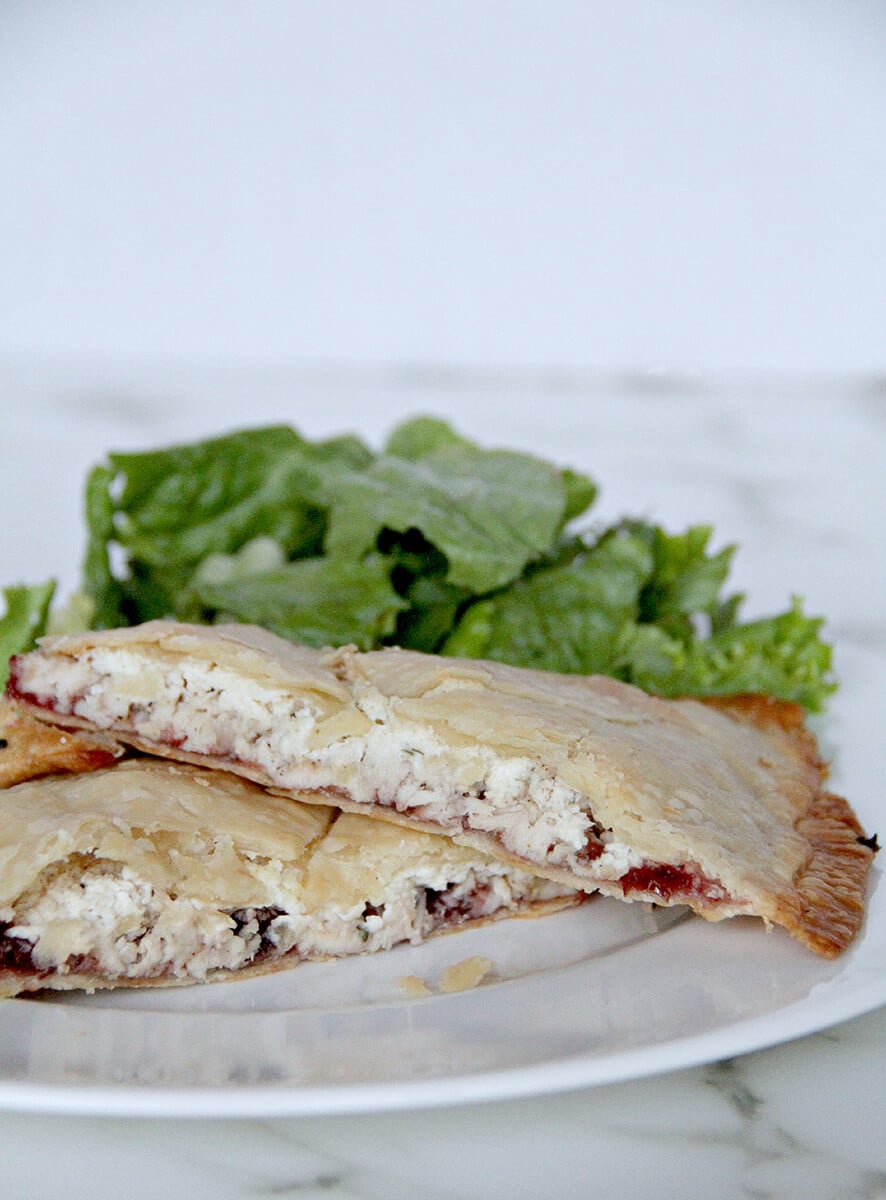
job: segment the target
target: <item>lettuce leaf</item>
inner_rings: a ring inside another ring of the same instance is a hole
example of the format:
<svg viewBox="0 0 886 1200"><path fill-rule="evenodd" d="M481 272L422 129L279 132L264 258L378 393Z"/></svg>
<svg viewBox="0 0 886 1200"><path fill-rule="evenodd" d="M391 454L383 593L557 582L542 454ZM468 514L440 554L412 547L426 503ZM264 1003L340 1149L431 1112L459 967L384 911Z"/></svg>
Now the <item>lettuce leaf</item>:
<svg viewBox="0 0 886 1200"><path fill-rule="evenodd" d="M0 619L0 687L7 681L9 661L12 656L33 648L37 640L45 631L49 610L56 588L55 580L36 585L13 585L2 589L6 605L6 612Z"/></svg>
<svg viewBox="0 0 886 1200"><path fill-rule="evenodd" d="M100 465L93 468L87 476L85 491L85 512L88 532L86 552L84 557L82 590L94 606L93 627L99 629L116 627L125 624L123 609L124 592L120 582L114 576L111 565L110 549L114 534L114 515L115 507L111 492L115 472L107 466Z"/></svg>
<svg viewBox="0 0 886 1200"><path fill-rule="evenodd" d="M274 539L291 561L320 556L357 563L379 550L388 556L402 595L424 567L405 572L403 562L417 540L451 587L470 595L494 589L518 577L527 565L548 553L568 520L584 511L597 493L593 480L523 453L482 449L435 418L414 418L395 428L382 455L374 455L353 436L312 443L284 425L247 430L192 444L138 453L113 453L92 472L87 483L86 508L90 534L84 568L84 589L96 605L97 625L142 621L159 615L193 613L193 596L181 599L196 569L208 556L233 554L258 537ZM111 564L122 556L125 569L114 571Z"/></svg>
<svg viewBox="0 0 886 1200"><path fill-rule="evenodd" d="M376 455L354 436L311 442L285 425L243 430L205 441L138 453L113 453L90 473L86 489L88 538L83 585L99 628L165 616L198 622L249 621L311 645L354 643L364 649L394 643L419 650L488 658L544 670L609 674L665 695L763 691L819 709L834 687L821 619L806 616L798 599L787 612L743 624L738 616L744 598L726 587L735 547L712 549L712 528L701 523L677 534L645 521L625 520L597 533L574 531L596 498L596 485L588 476L517 451L482 448L437 418L422 416L401 423Z"/></svg>
<svg viewBox="0 0 886 1200"><path fill-rule="evenodd" d="M352 643L365 650L372 649L394 631L397 615L406 605L406 601L396 593L391 585L387 566L378 554L361 561L339 560L329 557L316 557L290 562L269 571L218 582L194 582L192 589L201 606L203 620L247 622L263 626L282 636L316 647Z"/></svg>
<svg viewBox="0 0 886 1200"><path fill-rule="evenodd" d="M332 505L326 551L340 557L358 557L377 545L379 537L387 530L404 536L416 531L446 558L446 582L481 594L515 580L528 564L543 557L555 542L568 519L586 509L596 493L592 482L571 472L568 477L553 465L529 455L506 450L485 450L454 433L445 423L428 418L418 418L399 427L390 438L385 452L362 472L351 477Z"/></svg>
<svg viewBox="0 0 886 1200"><path fill-rule="evenodd" d="M805 616L799 598L794 598L790 609L778 615L732 626L686 645L670 637L655 624L624 629L619 662L620 673L645 690L664 696L697 695L725 695L756 691L800 703L812 711L819 711L837 686L831 676L832 648L820 638L823 619Z"/></svg>
<svg viewBox="0 0 886 1200"><path fill-rule="evenodd" d="M822 619L805 616L798 597L787 612L745 623L737 621L741 596L720 596L734 548L709 553L710 526L694 526L681 535L670 535L660 528L637 522L626 522L606 532L567 561L537 569L508 588L468 606L441 648L442 653L485 658L551 671L607 674L661 695L719 695L753 691L799 702L812 711L820 710L835 687L831 672L831 647L821 638Z"/></svg>
<svg viewBox="0 0 886 1200"><path fill-rule="evenodd" d="M373 455L355 436L311 443L286 426L246 430L191 444L138 453L114 453L91 473L87 486L87 518L90 534L84 569L84 589L95 602L99 625L136 622L179 611L178 598L197 565L210 554L231 554L261 535L281 543L289 557L302 557L321 553L326 520L325 508L337 491L338 479L362 468ZM116 545L127 565L122 577L112 574L110 551Z"/></svg>
<svg viewBox="0 0 886 1200"><path fill-rule="evenodd" d="M539 568L500 593L468 608L443 647L443 653L488 658L532 668L569 673L612 673L618 659L618 640L625 626L638 621L641 591L653 572L653 553L642 537L630 534L602 538L595 546L583 547L569 561Z"/></svg>

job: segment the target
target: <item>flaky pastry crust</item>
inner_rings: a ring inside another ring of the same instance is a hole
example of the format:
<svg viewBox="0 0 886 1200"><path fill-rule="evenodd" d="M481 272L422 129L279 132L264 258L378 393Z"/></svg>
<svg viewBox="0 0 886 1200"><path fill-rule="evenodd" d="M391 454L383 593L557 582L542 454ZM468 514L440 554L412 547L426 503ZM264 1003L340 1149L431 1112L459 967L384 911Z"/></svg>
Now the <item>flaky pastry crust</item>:
<svg viewBox="0 0 886 1200"><path fill-rule="evenodd" d="M151 754L228 769L276 790L429 831L565 884L630 900L686 904L708 920L747 914L784 927L820 955L833 956L847 947L861 926L873 850L849 804L825 789L827 770L800 707L762 697L663 700L609 678L558 675L405 651L307 650L245 625L209 628L156 621L141 627L53 640L11 664L11 695L36 716L53 723L106 732Z"/></svg>
<svg viewBox="0 0 886 1200"><path fill-rule="evenodd" d="M0 789L26 780L53 774L89 771L110 765L124 753L124 746L107 735L54 727L23 711L11 701L0 696Z"/></svg>

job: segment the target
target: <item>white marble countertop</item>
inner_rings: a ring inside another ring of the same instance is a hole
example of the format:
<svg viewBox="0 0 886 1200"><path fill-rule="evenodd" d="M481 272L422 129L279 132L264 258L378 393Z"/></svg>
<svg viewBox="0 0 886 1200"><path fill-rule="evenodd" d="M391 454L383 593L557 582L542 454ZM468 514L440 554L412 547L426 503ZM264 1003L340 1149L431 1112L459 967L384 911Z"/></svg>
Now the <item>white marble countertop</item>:
<svg viewBox="0 0 886 1200"><path fill-rule="evenodd" d="M134 365L7 362L0 373L5 434L0 454L0 504L18 523L4 534L4 582L56 573L75 581L83 536L76 504L86 467L109 448L129 448L267 420L288 420L309 434L341 431L355 411L380 434L401 417L419 411L449 415L480 440L522 446L591 468L602 486L601 520L631 511L675 527L711 519L721 540L741 543L733 581L751 594L749 614L783 607L792 591L805 595L809 611L827 613L839 664L861 654L886 683L886 560L882 516L886 509L886 388L878 379L719 381L642 376L635 378L377 371L370 375L165 369ZM783 1044L646 1078L544 1095L420 1110L251 1119L148 1119L17 1111L12 1102L0 1114L1 1195L67 1200L116 1196L181 1198L271 1196L366 1198L416 1195L435 1200L485 1200L549 1195L627 1197L869 1198L886 1197L886 1010L878 1009ZM853 797L862 815L884 819L882 793ZM843 732L823 719L827 742L839 746ZM44 461L53 460L53 487L47 490Z"/></svg>
<svg viewBox="0 0 886 1200"><path fill-rule="evenodd" d="M547 1097L408 1113L249 1121L156 1121L0 1114L0 1160L3 1164L3 1196L55 1200L155 1200L207 1200L289 1196L317 1200L385 1200L413 1196L436 1200L509 1200L541 1196L634 1198L654 1195L675 1200L796 1200L881 1200L886 1194L883 1076L886 1059L886 1010L880 1011L780 1047L660 1077Z"/></svg>

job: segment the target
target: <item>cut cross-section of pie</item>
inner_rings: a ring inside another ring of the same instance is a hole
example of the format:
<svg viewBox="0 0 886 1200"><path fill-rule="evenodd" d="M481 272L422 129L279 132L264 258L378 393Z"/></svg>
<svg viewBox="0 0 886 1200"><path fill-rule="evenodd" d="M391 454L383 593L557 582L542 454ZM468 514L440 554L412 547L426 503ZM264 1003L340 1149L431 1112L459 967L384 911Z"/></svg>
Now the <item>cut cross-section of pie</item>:
<svg viewBox="0 0 886 1200"><path fill-rule="evenodd" d="M23 782L0 791L0 997L36 990L186 984L270 971L305 960L367 953L499 917L534 914L580 902L582 893L485 857L451 840L280 797L232 774L148 758L134 758L106 769Z"/></svg>
<svg viewBox="0 0 886 1200"><path fill-rule="evenodd" d="M309 650L249 626L202 627L155 621L140 627L52 639L11 663L9 694L47 721L111 734L149 753L227 769L274 789L427 830L565 884L629 899L687 905L709 920L748 914L784 927L819 954L832 956L847 947L860 928L873 849L847 801L824 790L826 771L799 707L753 696L708 702L658 699L609 678L567 676L404 651Z"/></svg>

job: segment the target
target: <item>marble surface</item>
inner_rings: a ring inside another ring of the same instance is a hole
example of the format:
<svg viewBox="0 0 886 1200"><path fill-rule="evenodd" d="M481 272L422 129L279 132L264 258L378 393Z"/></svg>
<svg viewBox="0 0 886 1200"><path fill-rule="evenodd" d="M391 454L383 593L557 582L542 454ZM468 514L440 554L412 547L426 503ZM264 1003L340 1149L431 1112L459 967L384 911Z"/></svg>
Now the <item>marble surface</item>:
<svg viewBox="0 0 886 1200"><path fill-rule="evenodd" d="M823 1200L882 1200L886 1195L883 1082L886 1059L886 1010L882 1010L785 1046L652 1079L547 1097L420 1112L257 1121L149 1121L0 1114L0 1160L3 1164L3 1195L38 1197L42 1200L134 1200L246 1200L253 1197L303 1197L307 1200L386 1200L411 1196L437 1200L509 1200L547 1196L625 1200L651 1196L681 1200Z"/></svg>
<svg viewBox="0 0 886 1200"><path fill-rule="evenodd" d="M15 533L3 535L3 581L57 574L72 587L83 544L77 499L86 468L106 449L145 445L263 421L288 420L309 434L340 431L354 414L380 437L397 419L417 411L448 415L482 441L521 446L591 469L602 485L599 519L640 512L676 528L701 520L713 520L719 541L741 543L732 580L749 593L748 616L783 607L792 591L805 595L809 611L827 613L839 663L861 655L886 683L886 548L881 515L886 509L886 385L881 377L708 379L644 374L603 378L572 373L354 372L258 371L19 360L0 367L5 438L0 451L0 505L18 518ZM633 1197L859 1198L886 1198L886 1010L881 1008L784 1044L660 1075L547 1095L416 1111L243 1120L149 1120L0 1111L1 1195L73 1200L111 1196L183 1198L269 1196L368 1198L417 1195L434 1200L488 1200L539 1195ZM857 797L861 813L884 820L881 794ZM838 754L842 731L823 719L822 735ZM53 460L53 487L36 464Z"/></svg>

